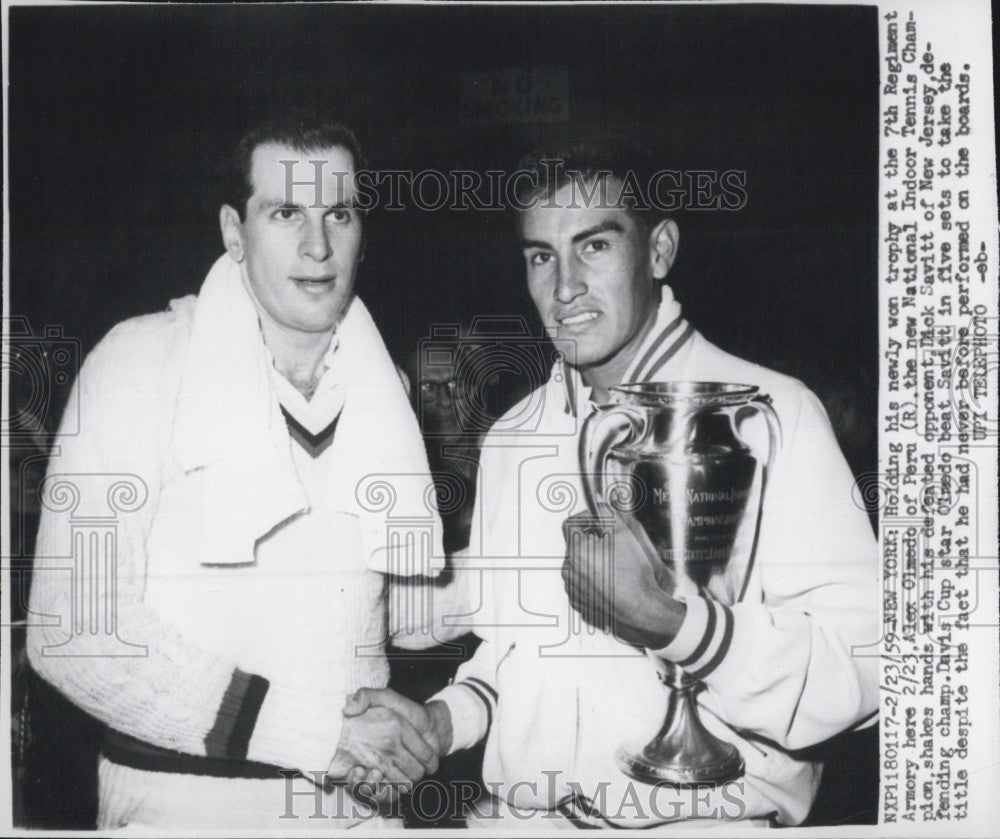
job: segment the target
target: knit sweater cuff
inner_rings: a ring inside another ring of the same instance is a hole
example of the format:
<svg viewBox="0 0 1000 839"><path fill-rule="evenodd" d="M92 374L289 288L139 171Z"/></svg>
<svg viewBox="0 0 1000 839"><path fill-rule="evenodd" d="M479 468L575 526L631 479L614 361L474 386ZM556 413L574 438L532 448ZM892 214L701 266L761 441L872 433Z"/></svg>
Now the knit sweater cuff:
<svg viewBox="0 0 1000 839"><path fill-rule="evenodd" d="M445 687L428 701L441 701L446 704L450 712L452 728L452 741L448 754L469 748L487 736L496 707L495 692L491 694L480 680L471 681L464 680Z"/></svg>
<svg viewBox="0 0 1000 839"><path fill-rule="evenodd" d="M247 759L298 769L309 778L317 777L316 773L327 771L334 757L342 728L342 706L336 700L277 684L271 683L260 709L247 751Z"/></svg>
<svg viewBox="0 0 1000 839"><path fill-rule="evenodd" d="M700 597L685 598L686 615L680 629L672 642L662 649L654 651L654 654L683 668L694 678L703 679L719 666L728 652L732 641L734 620L731 609L713 600Z"/></svg>
<svg viewBox="0 0 1000 839"><path fill-rule="evenodd" d="M248 743L256 724L260 709L269 688L269 682L261 676L244 672L237 668L232 672L229 684L219 704L215 722L204 738L205 752L208 757L243 760L247 758Z"/></svg>

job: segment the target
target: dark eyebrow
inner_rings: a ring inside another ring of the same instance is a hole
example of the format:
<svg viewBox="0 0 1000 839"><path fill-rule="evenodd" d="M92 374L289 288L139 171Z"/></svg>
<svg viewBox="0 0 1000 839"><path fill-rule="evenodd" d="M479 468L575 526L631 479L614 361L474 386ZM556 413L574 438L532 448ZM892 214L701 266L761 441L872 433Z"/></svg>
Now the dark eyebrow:
<svg viewBox="0 0 1000 839"><path fill-rule="evenodd" d="M294 210L303 209L303 205L298 203L279 200L272 200L274 201L265 202L258 205L261 210L266 212L276 209L285 209ZM323 209L328 212L338 210L345 210L356 209L356 203L352 201L345 202L344 201L329 205L324 205Z"/></svg>
<svg viewBox="0 0 1000 839"><path fill-rule="evenodd" d="M300 205L280 200L273 200L271 201L263 202L258 205L260 209L265 211L277 208L284 209L298 209Z"/></svg>
<svg viewBox="0 0 1000 839"><path fill-rule="evenodd" d="M609 220L601 223L578 233L572 237L571 241L575 244L595 235L606 232L616 232L621 233L625 230L618 222Z"/></svg>
<svg viewBox="0 0 1000 839"><path fill-rule="evenodd" d="M572 237L571 242L576 244L592 236L607 232L611 232L624 233L624 228L616 221L608 220L579 232ZM521 240L521 250L532 248L551 249L551 245L546 242L538 240Z"/></svg>

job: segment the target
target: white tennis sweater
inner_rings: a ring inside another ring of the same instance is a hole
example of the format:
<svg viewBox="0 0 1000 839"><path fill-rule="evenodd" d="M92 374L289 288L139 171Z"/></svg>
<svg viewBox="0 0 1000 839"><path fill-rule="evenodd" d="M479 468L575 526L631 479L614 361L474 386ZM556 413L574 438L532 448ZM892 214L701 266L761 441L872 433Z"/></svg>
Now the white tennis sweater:
<svg viewBox="0 0 1000 839"><path fill-rule="evenodd" d="M62 437L51 461L35 563L28 648L33 666L76 704L124 735L160 749L224 761L272 764L301 772L288 799L289 782L272 771L266 780L151 771L104 760L100 768L100 823L103 828L134 824L191 828L317 827L312 781L328 769L339 740L345 696L362 686L382 687L388 680L386 575L388 507L360 493L366 475L409 474L395 482L397 512L418 513L440 540L422 440L394 367L362 302L354 300L326 359L327 370L310 408L276 372L261 338L255 309L234 263L222 256L198 295L173 302L168 312L133 319L117 326L87 358L76 385L80 434ZM321 812L339 828L365 819L327 795ZM321 434L311 453L291 438L282 403L295 414L305 436ZM319 434L336 418L336 433Z"/></svg>

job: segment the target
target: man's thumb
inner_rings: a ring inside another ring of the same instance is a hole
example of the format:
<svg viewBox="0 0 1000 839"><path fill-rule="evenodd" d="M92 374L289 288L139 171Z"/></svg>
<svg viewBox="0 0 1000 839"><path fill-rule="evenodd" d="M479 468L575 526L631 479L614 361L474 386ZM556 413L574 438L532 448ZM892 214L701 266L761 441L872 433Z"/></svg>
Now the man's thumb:
<svg viewBox="0 0 1000 839"><path fill-rule="evenodd" d="M347 697L342 713L347 717L359 716L371 707L371 702L368 693L364 688L360 688L352 694Z"/></svg>

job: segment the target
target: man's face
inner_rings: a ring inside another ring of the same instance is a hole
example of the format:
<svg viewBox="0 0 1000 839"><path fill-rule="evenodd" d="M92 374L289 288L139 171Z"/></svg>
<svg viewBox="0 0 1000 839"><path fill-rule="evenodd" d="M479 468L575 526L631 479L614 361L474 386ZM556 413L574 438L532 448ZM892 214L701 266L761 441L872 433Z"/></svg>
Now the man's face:
<svg viewBox="0 0 1000 839"><path fill-rule="evenodd" d="M284 330L296 333L321 333L333 330L350 300L362 247L362 221L354 205L354 167L351 152L339 146L307 154L283 145L265 144L254 149L250 177L252 192L247 204L245 220L241 222L234 208L224 206L221 215L224 240L230 253L245 265L251 291L262 314ZM285 166L280 161L295 161Z"/></svg>
<svg viewBox="0 0 1000 839"><path fill-rule="evenodd" d="M609 201L584 201L569 183L554 194L555 201L541 200L521 215L520 226L529 292L544 324L555 330L555 336L575 343L575 365L593 370L605 369L622 376L654 321L659 301L659 279L665 276L672 262L677 238L676 224L665 220L648 232L624 207L613 206L621 184L612 178L608 184Z"/></svg>
<svg viewBox="0 0 1000 839"><path fill-rule="evenodd" d="M421 358L419 349L411 355L408 363L414 408L421 421L422 429L425 434L442 434L461 435L463 430L458 416L459 407L455 402L464 399L465 393L461 383L457 381L454 364L434 363L433 358ZM434 353L423 353L432 357Z"/></svg>

